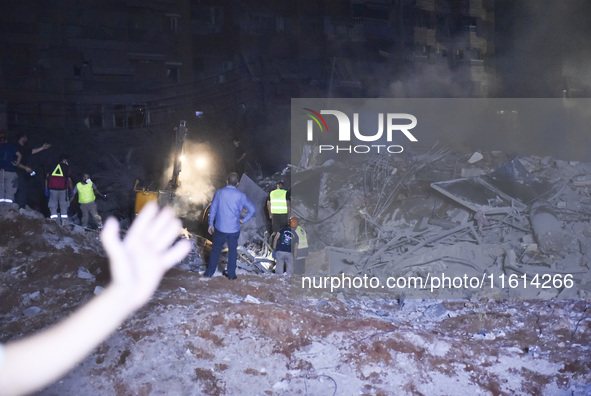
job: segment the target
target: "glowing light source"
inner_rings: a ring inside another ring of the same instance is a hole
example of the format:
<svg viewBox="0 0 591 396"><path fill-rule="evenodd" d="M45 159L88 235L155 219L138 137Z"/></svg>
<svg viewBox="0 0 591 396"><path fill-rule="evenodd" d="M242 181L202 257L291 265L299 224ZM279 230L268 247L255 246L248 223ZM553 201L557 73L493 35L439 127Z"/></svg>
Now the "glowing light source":
<svg viewBox="0 0 591 396"><path fill-rule="evenodd" d="M206 167L208 162L206 157L204 156L200 156L196 158L195 163L196 167L200 169L202 169Z"/></svg>

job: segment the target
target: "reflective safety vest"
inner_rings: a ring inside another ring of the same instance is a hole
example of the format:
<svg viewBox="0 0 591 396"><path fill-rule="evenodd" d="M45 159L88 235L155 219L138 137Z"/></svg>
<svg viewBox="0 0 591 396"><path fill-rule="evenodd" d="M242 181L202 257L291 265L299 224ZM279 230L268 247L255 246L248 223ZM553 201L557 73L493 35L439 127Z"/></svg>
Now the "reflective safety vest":
<svg viewBox="0 0 591 396"><path fill-rule="evenodd" d="M63 190L68 189L69 185L68 183L68 179L70 175L69 165L64 163L59 163L55 168L49 177L48 184L48 189L59 190Z"/></svg>
<svg viewBox="0 0 591 396"><path fill-rule="evenodd" d="M297 234L299 239L298 246L298 250L308 248L307 235L304 229L302 228L298 225L295 230L296 234Z"/></svg>
<svg viewBox="0 0 591 396"><path fill-rule="evenodd" d="M275 189L270 194L270 210L271 214L288 214L287 198L286 200L287 195L287 191L282 189Z"/></svg>
<svg viewBox="0 0 591 396"><path fill-rule="evenodd" d="M79 198L78 199L80 204L85 203L89 203L95 201L96 198L93 190L93 186L92 182L85 184L79 182L76 186L78 193Z"/></svg>

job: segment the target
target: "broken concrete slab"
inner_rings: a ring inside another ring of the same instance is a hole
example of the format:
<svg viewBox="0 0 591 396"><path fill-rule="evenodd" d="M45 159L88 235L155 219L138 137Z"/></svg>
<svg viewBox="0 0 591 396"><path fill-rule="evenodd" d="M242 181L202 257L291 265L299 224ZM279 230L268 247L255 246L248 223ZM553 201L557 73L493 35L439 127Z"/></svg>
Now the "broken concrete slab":
<svg viewBox="0 0 591 396"><path fill-rule="evenodd" d="M530 212L530 221L539 247L542 252L548 254L557 254L564 251L569 239L562 227L562 223L558 219L553 207L549 202L539 201L532 205Z"/></svg>
<svg viewBox="0 0 591 396"><path fill-rule="evenodd" d="M440 182L431 183L432 188L462 205L476 212L481 212L485 214L496 214L509 213L516 209L521 210L526 209L526 205L514 198L508 195L489 183L483 177L476 177L474 178L464 178Z"/></svg>
<svg viewBox="0 0 591 396"><path fill-rule="evenodd" d="M255 206L256 210L255 216L255 220L257 228L261 228L266 227L267 223L267 218L265 214L266 202L268 194L251 179L245 174L243 174L240 180L238 187L239 190L246 194L248 198L252 201Z"/></svg>
<svg viewBox="0 0 591 396"><path fill-rule="evenodd" d="M533 202L552 193L554 189L553 183L546 180L540 180L531 174L516 157L504 163L493 172L488 175L479 175L462 171L463 178L453 180L431 183L431 187L473 211L488 214L510 213L514 210L521 211ZM464 177L469 175L474 177Z"/></svg>

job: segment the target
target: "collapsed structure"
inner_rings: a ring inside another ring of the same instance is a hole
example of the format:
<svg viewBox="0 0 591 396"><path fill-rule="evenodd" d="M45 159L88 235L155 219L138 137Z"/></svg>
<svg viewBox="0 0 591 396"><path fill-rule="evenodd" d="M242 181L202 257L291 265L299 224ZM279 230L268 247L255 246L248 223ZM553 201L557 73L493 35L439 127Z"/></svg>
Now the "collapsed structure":
<svg viewBox="0 0 591 396"><path fill-rule="evenodd" d="M391 298L462 298L466 297L587 298L590 290L589 261L591 200L589 192L591 164L535 156L508 158L498 151L470 156L454 153L446 149L434 148L426 154L410 156L380 156L349 163L330 161L305 168L291 166L293 212L304 224L309 236L312 254L307 261L306 275L344 275L351 278L366 275L383 279L413 279L417 285L395 283L386 289ZM338 290L348 297L384 291L344 287ZM431 276L445 274L435 282Z"/></svg>
<svg viewBox="0 0 591 396"><path fill-rule="evenodd" d="M459 386L474 394L589 394L589 388L589 304L583 300L473 299L469 300L397 299L392 291L382 299L352 298L354 290L343 288L334 293L306 293L306 298L296 298L288 279L269 274L244 275L232 283L220 276L203 282L198 274L182 269L186 266L198 267L207 241L192 234L200 246L187 261L167 274L151 303L135 315L75 370L40 394L106 393L145 394L179 393L238 394L246 386L254 392L270 394L297 393L330 394L347 388L358 394L387 394L398 388L401 394L453 394ZM539 199L548 202L558 223L544 220L549 213L547 205L530 213L533 202L525 202L523 210L480 216L463 204L432 188L432 183L448 183L468 174L490 175L509 162L502 153L483 153L483 159L473 164L466 163L467 155L437 149L421 156L368 159L357 163L329 162L306 170L290 167L294 186L321 180L304 200L293 201L297 214L308 214L304 221L314 255L308 262L308 271L351 277L364 271L398 271L437 265L461 268L496 262L512 272L513 267L527 272L545 264L558 270L569 254L585 270L587 253L558 248L559 252L549 253L536 238L557 225L585 248L588 230L587 164L536 157L515 159L530 175L553 186ZM107 261L95 232L59 226L33 210L19 211L2 206L0 249L2 256L1 286L2 342L34 332L66 316L109 281ZM244 250L259 254L259 229L244 230ZM582 275L575 277L580 297L588 291ZM266 180L250 185L256 191L265 191ZM539 216L542 231L530 220ZM244 269L253 268L242 255ZM477 183L471 177L459 179ZM550 232L547 241L556 241Z"/></svg>

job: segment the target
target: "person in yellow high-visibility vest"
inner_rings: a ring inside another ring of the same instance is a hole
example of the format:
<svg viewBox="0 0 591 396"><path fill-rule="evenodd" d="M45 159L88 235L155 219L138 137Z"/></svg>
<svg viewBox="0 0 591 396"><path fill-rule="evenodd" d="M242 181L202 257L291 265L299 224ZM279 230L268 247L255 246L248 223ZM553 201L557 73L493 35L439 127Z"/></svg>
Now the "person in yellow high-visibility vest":
<svg viewBox="0 0 591 396"><path fill-rule="evenodd" d="M298 238L297 248L296 250L294 268L294 274L305 274L305 261L308 254L308 248L307 233L301 226L298 219L293 216L290 220L290 226L295 228L295 232Z"/></svg>
<svg viewBox="0 0 591 396"><path fill-rule="evenodd" d="M89 216L91 216L100 230L102 227L102 219L97 210L95 193L105 199L107 196L101 193L91 179L89 173L83 173L82 182L77 183L73 191L72 200L77 193L78 195L78 200L82 214L81 221L81 227L88 227Z"/></svg>
<svg viewBox="0 0 591 396"><path fill-rule="evenodd" d="M267 207L270 218L272 222L272 232L273 234L277 232L281 229L288 226L288 222L291 211L291 201L290 192L284 189L284 181L278 181L275 190L271 191L267 200Z"/></svg>

